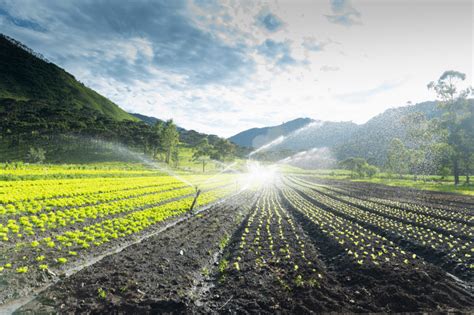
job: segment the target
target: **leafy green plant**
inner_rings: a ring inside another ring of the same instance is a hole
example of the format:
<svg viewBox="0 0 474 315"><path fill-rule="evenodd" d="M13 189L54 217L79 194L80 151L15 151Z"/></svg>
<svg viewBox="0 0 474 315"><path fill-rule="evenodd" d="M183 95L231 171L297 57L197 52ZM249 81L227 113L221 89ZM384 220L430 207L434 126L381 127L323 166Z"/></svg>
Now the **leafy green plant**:
<svg viewBox="0 0 474 315"><path fill-rule="evenodd" d="M107 295L106 291L104 289L100 288L99 287L97 291L98 295L98 298L101 299L105 299Z"/></svg>
<svg viewBox="0 0 474 315"><path fill-rule="evenodd" d="M24 267L20 267L16 268L16 272L19 273L24 273L28 272L28 266L22 266Z"/></svg>
<svg viewBox="0 0 474 315"><path fill-rule="evenodd" d="M63 264L67 263L68 259L67 261L67 258L66 258L60 257L62 258L57 258L57 262L61 264Z"/></svg>

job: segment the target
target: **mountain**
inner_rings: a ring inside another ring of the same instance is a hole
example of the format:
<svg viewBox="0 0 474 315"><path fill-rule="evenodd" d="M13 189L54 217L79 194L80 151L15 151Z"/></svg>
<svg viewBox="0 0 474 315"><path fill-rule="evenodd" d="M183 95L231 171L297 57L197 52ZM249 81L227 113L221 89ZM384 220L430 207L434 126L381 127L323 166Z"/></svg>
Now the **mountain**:
<svg viewBox="0 0 474 315"><path fill-rule="evenodd" d="M0 99L11 99L21 101L35 100L47 102L50 107L64 107L65 103L69 108L76 109L88 108L96 111L113 120L130 120L137 121L137 119L123 110L111 101L76 80L73 76L62 69L13 39L4 35L0 34Z"/></svg>
<svg viewBox="0 0 474 315"><path fill-rule="evenodd" d="M133 116L149 125L154 125L158 122L164 122L163 120L150 116L143 115L138 113L129 113Z"/></svg>
<svg viewBox="0 0 474 315"><path fill-rule="evenodd" d="M6 161L31 160L31 152L41 149L45 154L45 162L77 163L88 162L130 160L131 151L150 154L151 148L155 134L151 126L160 119L138 114L129 114L111 101L78 81L72 75L14 39L0 33L0 162ZM208 137L211 144L220 140L217 136L204 134L191 130L189 131L178 127L181 142L188 145L195 145L204 137Z"/></svg>
<svg viewBox="0 0 474 315"><path fill-rule="evenodd" d="M259 128L253 128L239 133L227 139L238 145L245 147L250 147L257 148L276 139L281 136L287 135L292 132L314 121L309 118L297 118L299 119L292 120L276 126Z"/></svg>
<svg viewBox="0 0 474 315"><path fill-rule="evenodd" d="M280 159L293 154L300 159L304 156L298 152L311 152L312 156L323 151L316 149L329 148L333 158L340 160L353 156L363 157L374 164L381 165L385 162L386 152L393 138L399 138L406 141L408 125L404 119L407 115L414 113L423 113L428 120L441 116L441 112L438 108L436 102L429 101L413 105L389 109L360 125L350 122L326 122L305 118L301 118L278 126L262 128L255 128L244 131L228 139L234 142L257 148L267 144L264 150L259 151L260 156ZM295 128L287 128L288 124ZM326 156L328 151L324 151Z"/></svg>
<svg viewBox="0 0 474 315"><path fill-rule="evenodd" d="M435 101L429 101L413 105L389 109L371 119L364 124L358 126L351 139L338 146L334 147L333 150L338 159L344 159L348 157L355 156L363 157L375 164L380 165L384 163L387 150L392 139L398 138L407 143L409 142L407 138L407 131L409 126L404 119L406 116L415 113L422 113L428 119L440 117L441 112Z"/></svg>
<svg viewBox="0 0 474 315"><path fill-rule="evenodd" d="M286 135L286 138L281 143L274 146L275 149L283 149L297 152L314 148L335 147L343 144L353 138L353 136L359 126L357 124L350 122L313 121L299 129Z"/></svg>

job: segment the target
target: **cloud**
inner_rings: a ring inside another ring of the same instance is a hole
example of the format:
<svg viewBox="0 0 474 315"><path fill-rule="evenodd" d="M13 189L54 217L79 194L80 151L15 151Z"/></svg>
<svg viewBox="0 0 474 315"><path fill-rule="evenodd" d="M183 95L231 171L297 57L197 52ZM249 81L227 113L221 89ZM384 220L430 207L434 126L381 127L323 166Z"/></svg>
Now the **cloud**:
<svg viewBox="0 0 474 315"><path fill-rule="evenodd" d="M335 66L323 65L320 69L321 71L326 72L339 71L340 69L339 67Z"/></svg>
<svg viewBox="0 0 474 315"><path fill-rule="evenodd" d="M266 11L262 11L257 17L258 24L263 27L268 31L271 32L275 32L281 30L284 25L283 21L277 16L271 13Z"/></svg>
<svg viewBox="0 0 474 315"><path fill-rule="evenodd" d="M290 66L306 64L308 62L305 60L299 60L295 59L292 55L289 41L281 42L270 39L266 39L262 44L257 47L258 53L264 56L268 59L273 61L276 66L283 68L287 66Z"/></svg>
<svg viewBox="0 0 474 315"><path fill-rule="evenodd" d="M305 49L316 52L321 51L323 51L325 47L329 42L328 41L324 41L326 42L316 40L316 38L312 37L304 37L303 40L302 45Z"/></svg>
<svg viewBox="0 0 474 315"><path fill-rule="evenodd" d="M335 98L341 101L349 103L364 103L368 101L372 97L381 94L399 87L407 80L399 80L397 81L389 82L387 81L382 83L374 88L347 93L339 94L335 95Z"/></svg>
<svg viewBox="0 0 474 315"><path fill-rule="evenodd" d="M258 52L263 55L271 59L277 58L278 57L284 55L290 54L290 48L288 43L275 41L271 39L266 39L261 45L257 47Z"/></svg>
<svg viewBox="0 0 474 315"><path fill-rule="evenodd" d="M48 31L49 41L56 42L53 61L63 61L69 64L73 62L93 65L98 75L113 75L115 79L127 81L152 77L154 68L182 76L185 82L195 85L216 84L238 84L249 74L253 72L254 64L253 60L247 56L247 47L243 45L231 45L224 43L211 33L196 26L189 15L185 1L149 1L143 0L130 2L124 1L119 4L113 0L91 1L83 1L74 2L58 1L32 4L25 12L31 12L38 16L40 24L52 25ZM9 19L17 26L27 23L9 15ZM148 55L143 58L134 59L133 54ZM147 43L146 51L141 49L141 43ZM7 11L2 8L0 14Z"/></svg>
<svg viewBox="0 0 474 315"><path fill-rule="evenodd" d="M326 17L331 23L343 25L348 27L354 25L362 24L361 20L361 16L360 12L351 5L350 0L331 0L331 5L332 15L326 15Z"/></svg>
<svg viewBox="0 0 474 315"><path fill-rule="evenodd" d="M5 19L5 22L21 28L31 29L32 30L40 32L44 32L47 30L46 29L36 22L32 20L24 19L17 17L12 16L8 11L0 7L0 22ZM1 22L0 25L2 24Z"/></svg>
<svg viewBox="0 0 474 315"><path fill-rule="evenodd" d="M69 1L0 0L0 31L18 40L74 75L79 80L110 99L126 110L165 119L173 118L181 127L228 136L247 128L276 124L303 116L327 120L350 120L362 122L393 105L406 103L407 96L416 103L432 97L424 86L447 69L460 69L467 74L466 81L472 80L470 45L472 15L469 4L452 6L448 2L426 7L414 0L408 4L393 2L390 11L372 1L272 1L198 0L91 0ZM391 78L411 77L410 82L390 90ZM362 23L366 25L350 32L344 27ZM339 72L327 73L336 66L342 67ZM450 45L437 46L440 40ZM425 33L428 26L432 32ZM368 53L372 58L363 58ZM447 23L434 23L441 20Z"/></svg>

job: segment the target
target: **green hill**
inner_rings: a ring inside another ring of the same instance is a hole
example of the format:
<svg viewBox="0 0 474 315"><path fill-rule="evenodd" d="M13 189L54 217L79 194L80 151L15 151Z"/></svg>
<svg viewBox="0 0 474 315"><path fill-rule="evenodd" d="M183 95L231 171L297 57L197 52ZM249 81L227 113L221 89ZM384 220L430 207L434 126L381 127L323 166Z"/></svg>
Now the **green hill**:
<svg viewBox="0 0 474 315"><path fill-rule="evenodd" d="M78 110L85 108L94 110L113 120L130 120L137 121L137 118L129 114L112 102L76 80L74 76L37 54L13 39L0 34L0 99L9 99L27 101L33 100L46 102L50 108L57 107L63 108L66 106L72 110Z"/></svg>
<svg viewBox="0 0 474 315"><path fill-rule="evenodd" d="M138 120L134 116L130 115L108 99L97 93L78 81L73 76L54 64L48 61L40 55L35 53L20 43L9 37L0 34L0 98L7 98L17 100L40 100L46 102L51 106L64 106L65 104L75 109L90 108L114 120Z"/></svg>
<svg viewBox="0 0 474 315"><path fill-rule="evenodd" d="M104 161L127 161L139 159L135 152L144 153L150 155L156 145L157 135L153 125L161 119L137 114L129 114L112 102L75 79L72 75L17 41L0 33L0 162L9 161L31 161L31 151L44 151L44 161L51 162L86 163ZM207 137L212 144L218 141L220 137L200 133L193 130L187 130L177 127L182 148L195 146L202 138Z"/></svg>

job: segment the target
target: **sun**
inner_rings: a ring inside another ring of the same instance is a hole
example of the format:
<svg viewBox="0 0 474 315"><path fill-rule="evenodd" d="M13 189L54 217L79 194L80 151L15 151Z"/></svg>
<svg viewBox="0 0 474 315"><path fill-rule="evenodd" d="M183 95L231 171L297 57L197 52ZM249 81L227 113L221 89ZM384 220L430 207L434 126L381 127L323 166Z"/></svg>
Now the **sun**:
<svg viewBox="0 0 474 315"><path fill-rule="evenodd" d="M243 187L250 187L254 185L259 186L270 184L276 182L279 173L277 165L274 164L270 165L263 165L256 161L247 161L247 172L243 174L242 178L241 183Z"/></svg>

